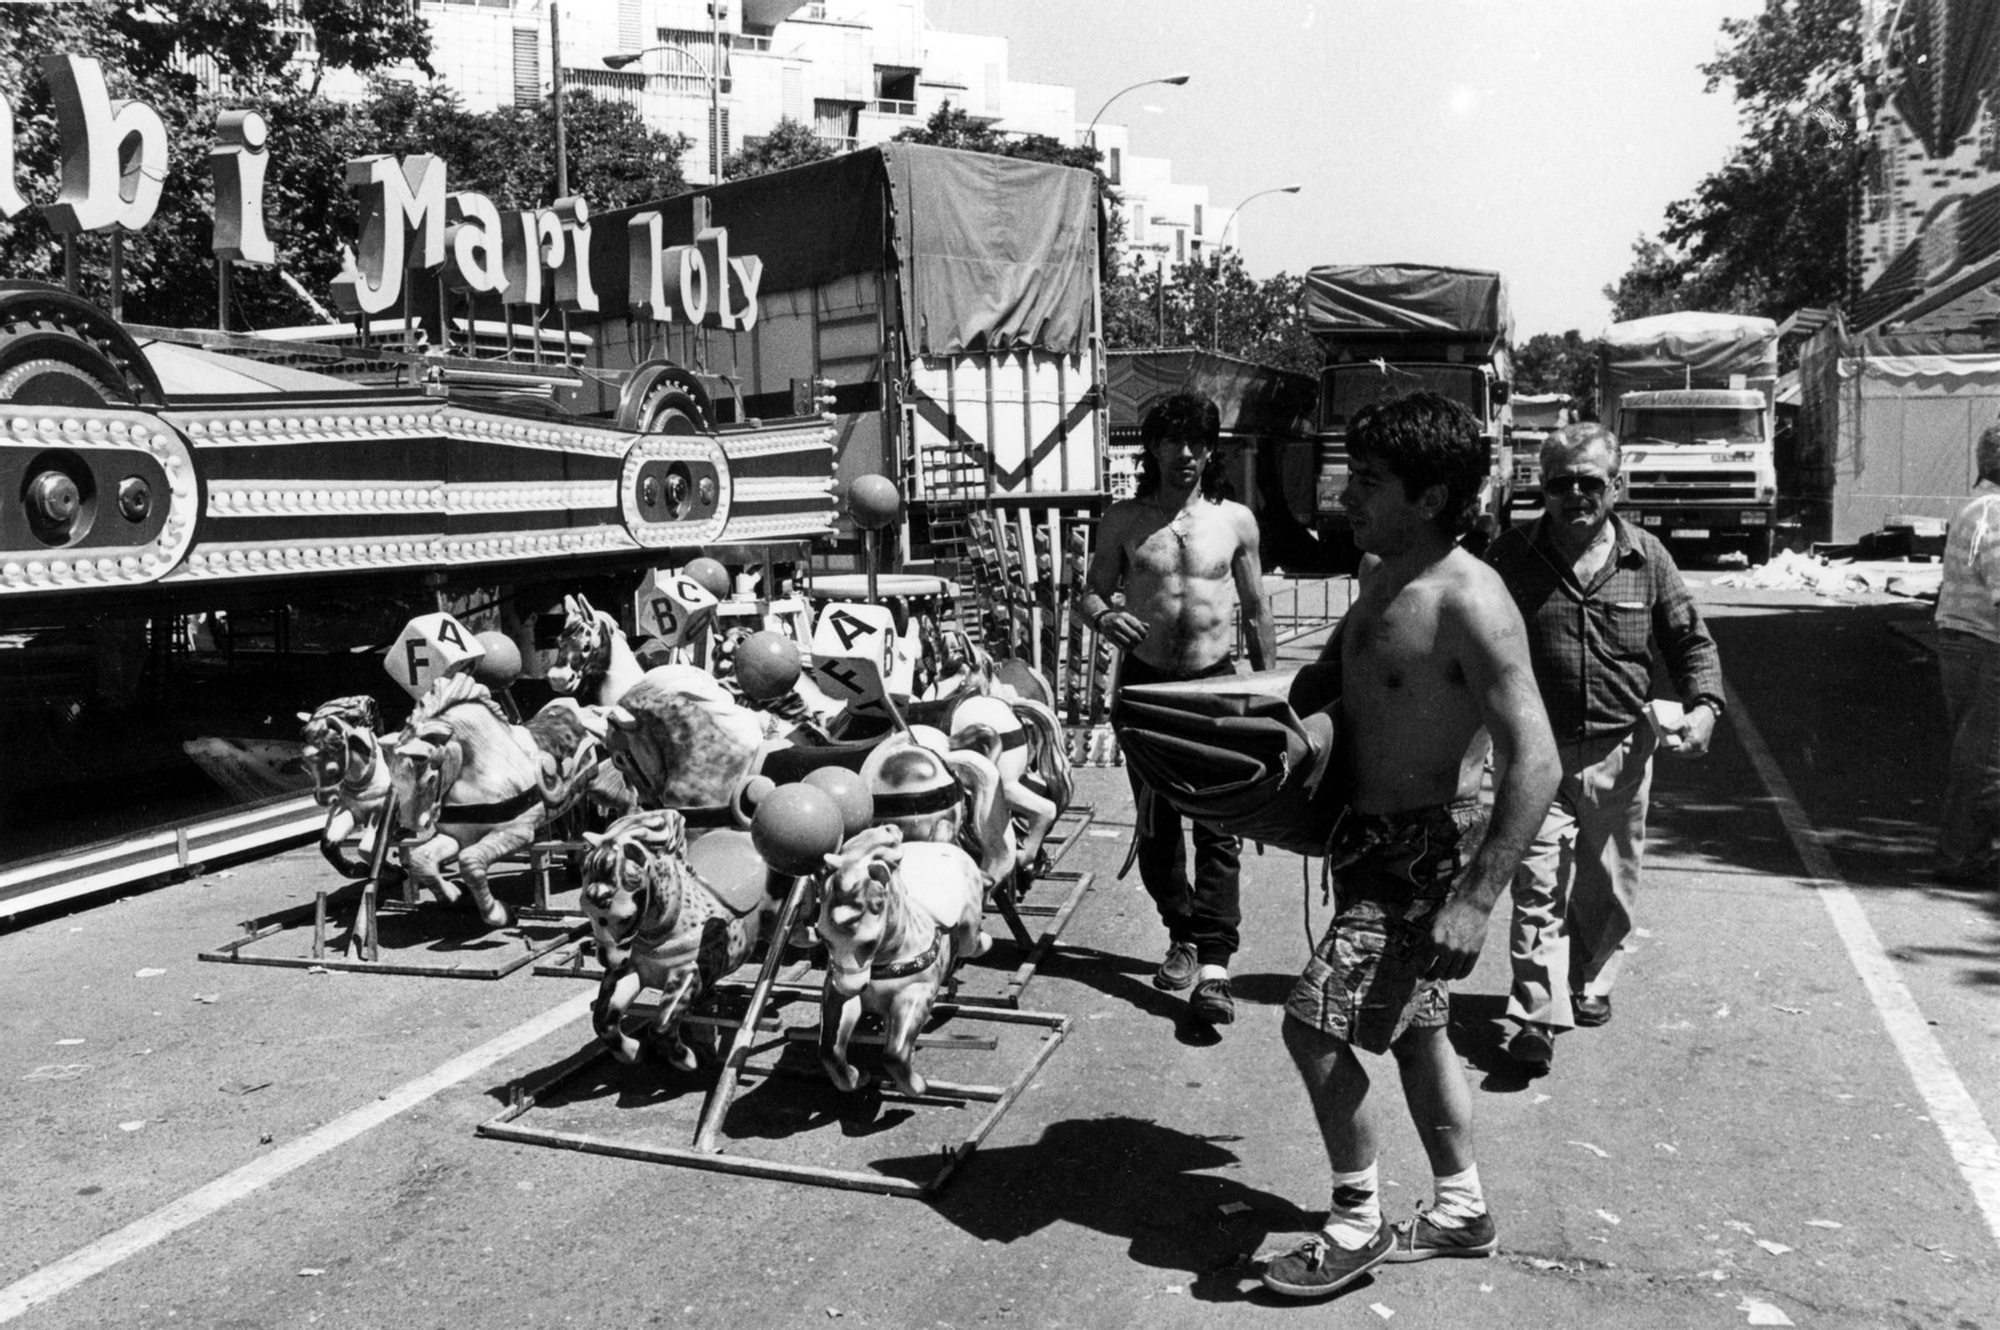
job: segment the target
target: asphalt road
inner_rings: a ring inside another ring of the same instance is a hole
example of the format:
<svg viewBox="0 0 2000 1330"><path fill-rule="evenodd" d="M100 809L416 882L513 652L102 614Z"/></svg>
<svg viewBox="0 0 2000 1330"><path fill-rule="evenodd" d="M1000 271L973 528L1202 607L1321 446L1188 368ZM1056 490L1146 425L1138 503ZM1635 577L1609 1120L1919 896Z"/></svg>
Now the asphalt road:
<svg viewBox="0 0 2000 1330"><path fill-rule="evenodd" d="M1526 1327L1810 1326L2000 1328L2000 1159L1983 1175L1980 1134L2000 1124L2000 894L1939 889L1920 878L1937 806L1942 730L1929 654L1891 626L1925 621L1920 605L1702 588L1740 705L1705 762L1660 761L1643 915L1610 1026L1563 1037L1551 1077L1524 1081L1498 1051L1506 968L1503 919L1454 1004L1453 1034L1475 1088L1481 1169L1502 1230L1498 1260L1387 1267L1328 1305L1283 1304L1259 1291L1247 1259L1319 1223L1327 1167L1278 1037L1280 1003L1327 911L1294 856L1246 858L1247 944L1236 965L1239 1020L1218 1043L1198 1037L1147 981L1165 940L1136 881L1114 881L1131 815L1122 769L1081 773L1097 821L1063 865L1097 874L1058 955L1030 987L1027 1006L1072 1016L1070 1036L940 1199L931 1204L478 1138L514 1084L585 1044L584 983L521 972L498 982L340 974L198 962L244 919L311 898L327 870L305 850L0 934L1 1315L25 1326L1067 1326L1311 1324ZM975 1114L770 1079L747 1090L724 1138L746 1154L919 1177ZM628 1140L685 1142L702 1082L649 1068L586 1078L567 1100L526 1118ZM1428 1177L1390 1065L1379 1062L1386 1204L1397 1219L1427 1194ZM933 1076L1003 1082L1033 1047L1020 1029L965 1025L997 1047L923 1053ZM484 955L439 933L431 955Z"/></svg>

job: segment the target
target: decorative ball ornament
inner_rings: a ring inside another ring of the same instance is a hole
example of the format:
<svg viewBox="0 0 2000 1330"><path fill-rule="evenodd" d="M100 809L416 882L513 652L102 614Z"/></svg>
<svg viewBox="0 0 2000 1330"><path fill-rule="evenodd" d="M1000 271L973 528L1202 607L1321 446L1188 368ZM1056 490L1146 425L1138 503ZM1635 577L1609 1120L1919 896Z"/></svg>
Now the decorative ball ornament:
<svg viewBox="0 0 2000 1330"><path fill-rule="evenodd" d="M754 846L767 864L781 873L797 876L815 873L823 867L826 856L837 851L843 842L844 815L832 796L822 789L801 782L777 787L759 803L749 830Z"/></svg>
<svg viewBox="0 0 2000 1330"><path fill-rule="evenodd" d="M886 527L893 523L900 513L902 497L895 484L884 475L868 474L856 478L849 487L848 508L856 523L863 528L874 530Z"/></svg>
<svg viewBox="0 0 2000 1330"><path fill-rule="evenodd" d="M473 678L491 688L503 689L511 686L520 677L523 665L518 645L504 633L490 631L477 634L476 640L484 649L484 655L473 668Z"/></svg>
<svg viewBox="0 0 2000 1330"><path fill-rule="evenodd" d="M802 667L801 655L796 644L783 634L765 629L749 635L737 646L733 658L734 677L746 697L759 701L780 697L793 689L799 678Z"/></svg>
<svg viewBox="0 0 2000 1330"><path fill-rule="evenodd" d="M717 560L703 556L689 561L682 570L683 574L699 584L719 601L729 600L733 589L733 580L726 567Z"/></svg>
<svg viewBox="0 0 2000 1330"><path fill-rule="evenodd" d="M739 782L732 796L731 802L737 822L745 828L749 827L756 811L766 797L777 787L771 778L759 774L745 778Z"/></svg>
<svg viewBox="0 0 2000 1330"><path fill-rule="evenodd" d="M874 799L867 783L858 772L840 767L821 767L804 776L804 783L819 788L831 796L840 809L843 820L843 842L870 826L874 819Z"/></svg>

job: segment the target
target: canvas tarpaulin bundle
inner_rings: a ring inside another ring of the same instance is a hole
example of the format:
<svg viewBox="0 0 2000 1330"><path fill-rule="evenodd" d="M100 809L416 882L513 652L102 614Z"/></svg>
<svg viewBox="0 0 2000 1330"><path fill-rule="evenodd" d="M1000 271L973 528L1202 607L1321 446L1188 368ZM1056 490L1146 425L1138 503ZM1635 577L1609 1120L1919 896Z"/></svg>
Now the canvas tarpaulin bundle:
<svg viewBox="0 0 2000 1330"><path fill-rule="evenodd" d="M1300 717L1288 699L1293 676L1287 672L1129 686L1120 690L1111 718L1127 761L1154 794L1184 816L1238 836L1306 855L1322 855L1346 798L1334 758L1334 722L1329 710Z"/></svg>

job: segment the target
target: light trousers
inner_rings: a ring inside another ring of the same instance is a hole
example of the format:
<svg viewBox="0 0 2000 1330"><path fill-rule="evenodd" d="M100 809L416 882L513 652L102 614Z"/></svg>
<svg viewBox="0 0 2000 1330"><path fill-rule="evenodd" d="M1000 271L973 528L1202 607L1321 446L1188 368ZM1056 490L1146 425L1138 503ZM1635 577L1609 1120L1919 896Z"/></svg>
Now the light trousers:
<svg viewBox="0 0 2000 1330"><path fill-rule="evenodd" d="M1563 776L1554 800L1513 878L1510 941L1512 976L1507 1015L1514 1020L1563 1030L1575 1027L1572 993L1608 997L1621 970L1622 944L1630 932L1641 873L1652 762L1658 736L1650 724L1643 720L1625 735L1560 746Z"/></svg>
<svg viewBox="0 0 2000 1330"><path fill-rule="evenodd" d="M1938 664L1950 743L1943 814L1937 845L1938 866L1957 873L1991 872L2000 861L2000 645L1971 633L1946 630L1939 633Z"/></svg>

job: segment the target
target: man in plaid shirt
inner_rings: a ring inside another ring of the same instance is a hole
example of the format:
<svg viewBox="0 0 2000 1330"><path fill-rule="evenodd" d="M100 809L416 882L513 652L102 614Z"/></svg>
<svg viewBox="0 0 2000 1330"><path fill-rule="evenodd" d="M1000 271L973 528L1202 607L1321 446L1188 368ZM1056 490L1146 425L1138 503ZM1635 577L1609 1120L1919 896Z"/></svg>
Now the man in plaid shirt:
<svg viewBox="0 0 2000 1330"><path fill-rule="evenodd" d="M1950 523L1935 621L1939 631L1938 661L1950 742L1945 803L1933 876L1952 884L1993 887L2000 884L2000 422L1986 426L1977 443L1978 482L1971 497Z"/></svg>
<svg viewBox="0 0 2000 1330"><path fill-rule="evenodd" d="M1550 437L1541 450L1545 515L1527 528L1509 530L1494 541L1487 557L1511 592L1526 624L1530 657L1560 754L1563 777L1553 804L1514 877L1509 1017L1517 1023L1508 1052L1531 1072L1549 1069L1555 1035L1573 1027L1606 1024L1639 883L1653 752L1659 747L1691 757L1705 753L1724 704L1719 656L1672 558L1656 537L1619 519L1614 511L1621 456L1616 435L1594 423L1567 426ZM1652 646L1658 645L1686 709L1678 718L1648 708Z"/></svg>

